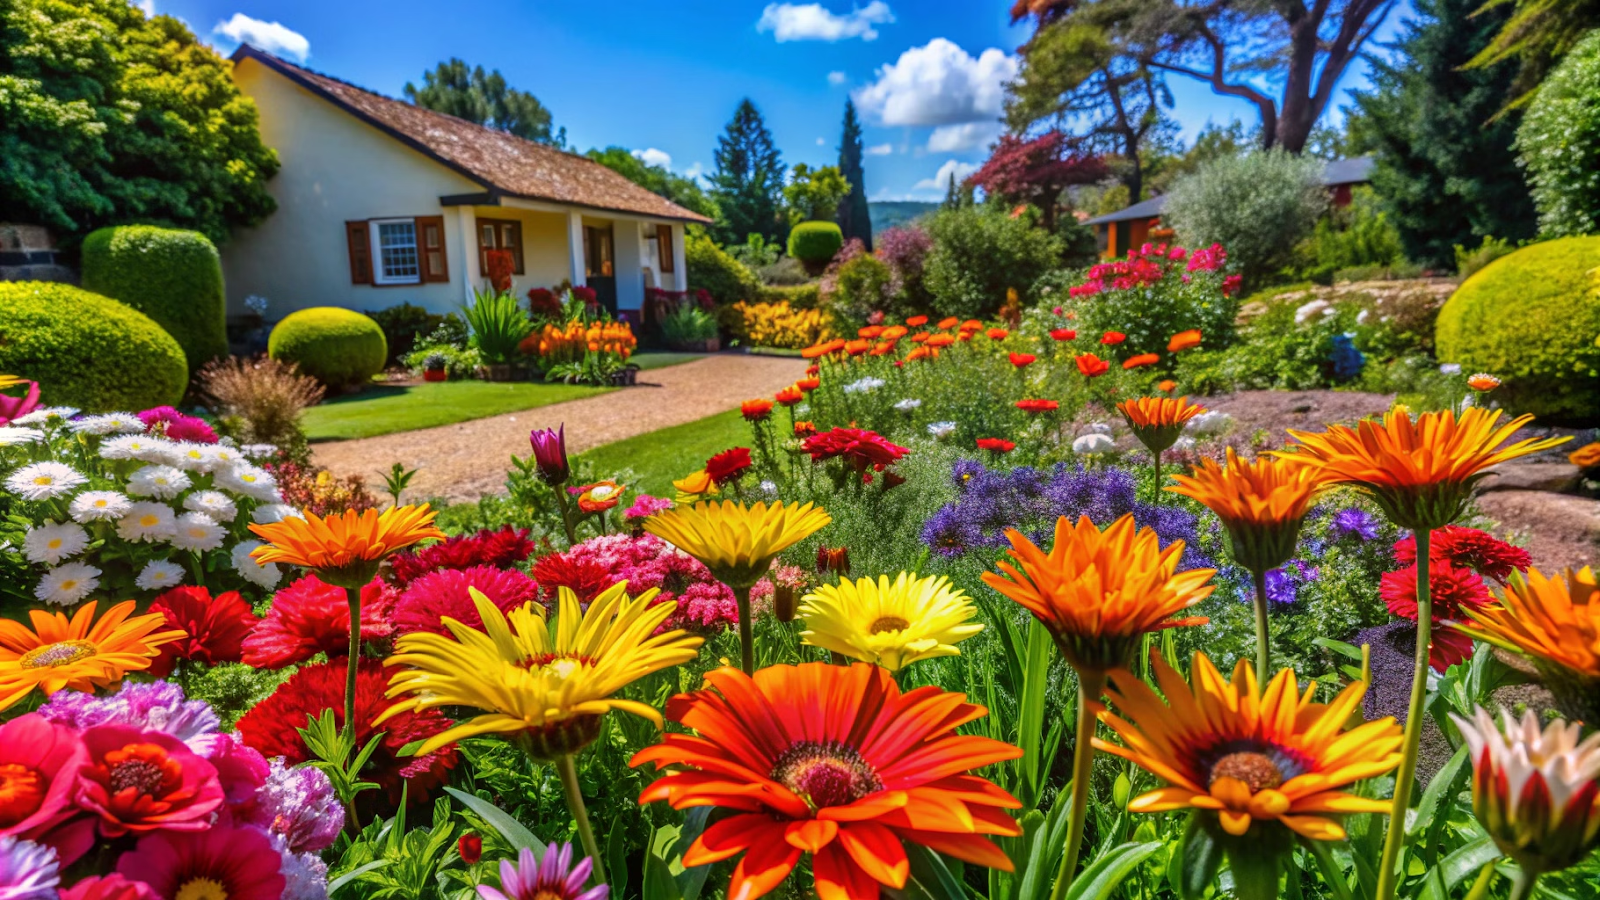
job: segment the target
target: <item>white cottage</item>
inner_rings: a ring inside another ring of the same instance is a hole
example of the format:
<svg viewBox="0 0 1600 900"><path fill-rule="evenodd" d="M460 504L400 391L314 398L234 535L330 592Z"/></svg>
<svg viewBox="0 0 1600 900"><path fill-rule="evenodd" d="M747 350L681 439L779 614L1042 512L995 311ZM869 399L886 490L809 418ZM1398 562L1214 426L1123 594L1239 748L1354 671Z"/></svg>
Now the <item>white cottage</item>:
<svg viewBox="0 0 1600 900"><path fill-rule="evenodd" d="M283 168L267 185L279 207L262 225L237 232L222 251L230 314L243 314L245 297L264 296L273 320L305 306L335 306L371 311L407 301L441 313L456 309L485 281L485 250L511 250L516 293L564 282L590 286L611 311L639 310L646 288L685 290L684 224L708 220L649 191L589 159L386 97L289 63L263 51L243 45L233 55L235 82L258 105L263 141L278 152Z"/></svg>

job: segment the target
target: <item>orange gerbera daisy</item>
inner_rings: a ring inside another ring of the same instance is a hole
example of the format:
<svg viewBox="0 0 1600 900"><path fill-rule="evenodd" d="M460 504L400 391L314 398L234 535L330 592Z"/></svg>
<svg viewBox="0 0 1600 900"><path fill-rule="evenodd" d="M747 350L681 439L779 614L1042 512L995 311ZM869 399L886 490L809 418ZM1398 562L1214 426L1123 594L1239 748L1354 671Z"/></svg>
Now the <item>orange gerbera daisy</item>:
<svg viewBox="0 0 1600 900"><path fill-rule="evenodd" d="M1190 403L1187 397L1143 397L1118 403L1116 408L1123 416L1138 439L1153 453L1159 454L1172 446L1181 434L1185 424L1196 416L1205 411L1204 407Z"/></svg>
<svg viewBox="0 0 1600 900"><path fill-rule="evenodd" d="M167 644L187 636L182 629L159 630L167 623L162 613L133 616L136 604L130 599L112 607L96 622L97 600L86 603L69 618L65 613L30 609L31 631L20 622L0 617L0 712L11 707L37 687L50 695L64 688L88 692L119 682L127 672L147 669Z"/></svg>
<svg viewBox="0 0 1600 900"><path fill-rule="evenodd" d="M1009 336L1009 331L1003 328L995 327L987 329L986 334L990 339L998 341L1003 340Z"/></svg>
<svg viewBox="0 0 1600 900"><path fill-rule="evenodd" d="M1265 455L1247 463L1238 458L1231 446L1226 452L1225 466L1209 458L1202 459L1189 475L1174 475L1177 486L1165 490L1190 497L1208 508L1220 518L1229 535L1229 549L1236 562L1253 572L1264 572L1279 567L1292 558L1300 527L1322 485L1319 472L1311 467L1296 467Z"/></svg>
<svg viewBox="0 0 1600 900"><path fill-rule="evenodd" d="M942 333L930 335L925 342L926 346L933 348L947 347L955 343L956 339L953 335Z"/></svg>
<svg viewBox="0 0 1600 900"><path fill-rule="evenodd" d="M925 315L917 315L910 317L905 320L905 325L912 328L920 327L928 323L929 317Z"/></svg>
<svg viewBox="0 0 1600 900"><path fill-rule="evenodd" d="M805 348L800 352L803 359L814 359L823 357L843 349L846 343L843 339L834 339Z"/></svg>
<svg viewBox="0 0 1600 900"><path fill-rule="evenodd" d="M1351 484L1370 494L1395 524L1415 531L1437 529L1458 519L1475 485L1493 465L1559 445L1571 438L1528 439L1501 446L1534 418L1528 414L1498 425L1503 412L1471 407L1458 418L1453 410L1422 413L1414 423L1404 407L1389 411L1380 422L1361 421L1356 429L1336 424L1323 433L1289 432L1300 444L1274 453L1292 463L1320 468L1330 482Z"/></svg>
<svg viewBox="0 0 1600 900"><path fill-rule="evenodd" d="M1168 347L1168 352L1175 353L1197 346L1201 343L1202 337L1201 331L1197 329L1192 329L1177 333L1171 337Z"/></svg>
<svg viewBox="0 0 1600 900"><path fill-rule="evenodd" d="M1366 683L1351 683L1329 704L1313 703L1316 682L1300 695L1293 670L1281 670L1262 691L1249 663L1240 659L1229 682L1203 653L1193 658L1191 685L1156 653L1151 660L1165 701L1139 678L1125 671L1113 672L1107 698L1121 715L1104 710L1098 717L1122 739L1121 745L1094 738L1095 748L1125 758L1168 782L1168 786L1137 797L1128 806L1129 811L1151 813L1191 808L1215 814L1224 832L1244 836L1256 821L1275 822L1313 840L1342 840L1346 831L1326 814L1388 812L1390 802L1356 796L1336 789L1394 770L1401 758L1402 730L1391 717L1345 729L1345 725L1360 708Z"/></svg>
<svg viewBox="0 0 1600 900"><path fill-rule="evenodd" d="M778 390L775 396L776 402L786 407L795 405L804 399L805 393L798 385L794 385Z"/></svg>
<svg viewBox="0 0 1600 900"><path fill-rule="evenodd" d="M858 339L849 341L844 344L844 350L850 356L858 356L867 352L872 347L872 342L866 339Z"/></svg>
<svg viewBox="0 0 1600 900"><path fill-rule="evenodd" d="M943 319L937 323L937 327L942 330L948 330L953 329L960 325L961 321L958 317L951 316Z"/></svg>
<svg viewBox="0 0 1600 900"><path fill-rule="evenodd" d="M372 509L319 516L309 513L303 518L288 517L276 523L250 525L250 530L268 543L252 551L252 557L261 564L285 563L314 570L323 581L343 587L360 587L371 580L382 560L392 553L428 539L442 539L446 536L432 524L437 513L423 504L391 508L382 512Z"/></svg>
<svg viewBox="0 0 1600 900"><path fill-rule="evenodd" d="M1010 859L986 836L1022 834L1006 810L1022 806L1012 795L968 770L1021 757L1021 749L983 736L956 734L957 727L987 715L984 707L968 703L964 695L929 686L902 693L886 669L861 663L848 667L808 663L764 668L752 677L726 666L704 676L710 688L676 696L667 704L667 717L695 730L696 735L667 733L659 744L637 753L629 764L673 767L642 792L640 803L666 801L675 809L715 805L735 812L707 828L684 853L684 866L702 866L744 854L733 871L727 897L753 900L775 890L789 875L805 851L811 853L816 895L831 900L878 897L880 885L900 889L908 882L909 864L903 840L968 862L1011 871Z"/></svg>
<svg viewBox="0 0 1600 900"><path fill-rule="evenodd" d="M741 414L747 421L757 422L767 419L773 407L773 402L759 398L744 401L741 405Z"/></svg>
<svg viewBox="0 0 1600 900"><path fill-rule="evenodd" d="M1185 542L1175 539L1163 550L1153 528L1138 529L1130 513L1101 531L1086 515L1074 525L1065 515L1058 520L1053 547L1047 554L1014 528L1005 533L1013 548L1007 552L1018 566L1002 561L999 573L983 573L983 582L1023 606L1048 627L1062 653L1075 669L1101 672L1127 665L1143 633L1173 627L1205 623L1206 617L1170 619L1175 614L1204 600L1216 588L1208 583L1215 569L1177 570Z"/></svg>
<svg viewBox="0 0 1600 900"><path fill-rule="evenodd" d="M1600 591L1593 569L1588 567L1576 571L1568 570L1551 578L1530 567L1524 575L1513 575L1494 604L1463 609L1474 622L1457 626L1471 636L1529 657L1545 675L1544 681L1569 717L1590 722L1600 721Z"/></svg>
<svg viewBox="0 0 1600 900"><path fill-rule="evenodd" d="M795 387L805 393L808 393L820 387L820 378L815 376L810 376L801 379L795 383Z"/></svg>
<svg viewBox="0 0 1600 900"><path fill-rule="evenodd" d="M1158 363L1160 358L1157 354L1149 353L1132 356L1123 362L1123 368L1126 370L1152 365Z"/></svg>
<svg viewBox="0 0 1600 900"><path fill-rule="evenodd" d="M902 325L895 325L885 328L882 332L880 337L886 340L893 341L897 340L905 336L909 333L909 329Z"/></svg>

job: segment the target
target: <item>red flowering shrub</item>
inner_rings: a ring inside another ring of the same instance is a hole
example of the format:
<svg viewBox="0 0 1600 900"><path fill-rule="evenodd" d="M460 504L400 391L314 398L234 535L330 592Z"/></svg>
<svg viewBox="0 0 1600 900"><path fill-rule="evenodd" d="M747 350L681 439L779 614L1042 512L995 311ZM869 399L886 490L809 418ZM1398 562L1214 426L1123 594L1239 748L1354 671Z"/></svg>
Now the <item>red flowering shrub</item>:
<svg viewBox="0 0 1600 900"><path fill-rule="evenodd" d="M559 318L562 314L562 307L560 299L548 288L532 288L527 292L530 314L535 318Z"/></svg>
<svg viewBox="0 0 1600 900"><path fill-rule="evenodd" d="M508 525L496 530L484 529L472 535L457 536L415 551L398 554L389 559L392 579L401 587L424 574L443 569L466 569L478 566L508 568L529 558L536 551L527 529L518 529Z"/></svg>
<svg viewBox="0 0 1600 900"><path fill-rule="evenodd" d="M1105 334L1102 343L1115 347L1118 361L1146 354L1155 354L1168 358L1167 345L1172 335L1196 328L1207 336L1207 348L1222 349L1232 343L1237 312L1238 278L1225 273L1226 254L1219 244L1190 253L1181 247L1148 244L1129 250L1126 258L1099 263L1088 270L1086 281L1068 290L1080 330L1090 334ZM1126 340L1114 340L1115 335L1123 335Z"/></svg>

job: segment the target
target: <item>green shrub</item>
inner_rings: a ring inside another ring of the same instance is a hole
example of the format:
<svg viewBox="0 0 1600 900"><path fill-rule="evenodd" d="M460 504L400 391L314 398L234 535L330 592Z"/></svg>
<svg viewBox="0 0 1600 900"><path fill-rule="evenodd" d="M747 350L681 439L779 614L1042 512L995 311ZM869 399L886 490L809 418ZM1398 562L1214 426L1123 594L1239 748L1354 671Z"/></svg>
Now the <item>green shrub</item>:
<svg viewBox="0 0 1600 900"><path fill-rule="evenodd" d="M1486 235L1477 248L1469 248L1462 245L1454 245L1457 275L1464 280L1494 261L1516 251L1516 246L1509 241Z"/></svg>
<svg viewBox="0 0 1600 900"><path fill-rule="evenodd" d="M792 229L788 238L787 249L788 255L807 263L825 263L833 258L843 246L844 241L841 228L835 222L821 221L807 221L797 225Z"/></svg>
<svg viewBox="0 0 1600 900"><path fill-rule="evenodd" d="M480 289L475 295L474 302L464 308L463 315L471 332L470 345L481 353L487 364L506 364L512 362L519 352L519 344L533 329L533 321L513 294Z"/></svg>
<svg viewBox="0 0 1600 900"><path fill-rule="evenodd" d="M379 310L365 312L383 329L389 353L387 364L395 364L413 351L423 337L432 333L447 319L456 317L432 313L420 306L409 303L402 303Z"/></svg>
<svg viewBox="0 0 1600 900"><path fill-rule="evenodd" d="M65 284L26 282L0 283L0 371L40 382L44 403L77 407L87 412L133 411L180 402L188 382L188 370L181 346L149 317L115 300Z"/></svg>
<svg viewBox="0 0 1600 900"><path fill-rule="evenodd" d="M1502 378L1503 385L1493 397L1514 412L1528 412L1557 422L1588 423L1600 421L1600 276L1600 237L1580 237L1536 243L1493 262L1465 281L1445 304L1438 317L1436 334L1439 359L1460 364L1464 371L1484 371Z"/></svg>
<svg viewBox="0 0 1600 900"><path fill-rule="evenodd" d="M661 325L664 339L670 344L684 344L707 341L718 336L717 317L695 305L688 305L675 310L663 319Z"/></svg>
<svg viewBox="0 0 1600 900"><path fill-rule="evenodd" d="M1600 231L1600 31L1592 32L1569 51L1559 66L1541 83L1519 126L1515 144L1524 164L1531 193L1539 215L1540 234L1546 237L1578 236Z"/></svg>
<svg viewBox="0 0 1600 900"><path fill-rule="evenodd" d="M190 371L197 371L205 363L228 354L224 285L219 255L211 241L202 233L143 225L102 228L88 235L81 248L83 288L119 301L147 315L176 339L184 351Z"/></svg>
<svg viewBox="0 0 1600 900"><path fill-rule="evenodd" d="M1404 260L1399 234L1381 207L1378 197L1369 187L1359 186L1352 193L1352 202L1348 207L1332 210L1331 214L1317 221L1314 231L1302 249L1310 261L1309 269L1343 270L1359 267L1390 267Z"/></svg>
<svg viewBox="0 0 1600 900"><path fill-rule="evenodd" d="M924 266L924 283L939 313L970 318L991 318L1005 301L1008 289L1015 289L1026 300L1034 299L1034 282L1060 263L1061 239L1033 226L1023 218L1012 219L1004 210L982 206L943 209L928 218L923 226L934 242Z"/></svg>
<svg viewBox="0 0 1600 900"><path fill-rule="evenodd" d="M691 229L686 232L685 249L688 288L692 291L703 289L709 292L718 305L726 305L753 298L761 286L753 271L720 248L701 229Z"/></svg>
<svg viewBox="0 0 1600 900"><path fill-rule="evenodd" d="M769 285L761 287L754 297L754 301L772 303L786 301L794 309L808 309L817 308L821 302L819 286L816 282L794 285Z"/></svg>
<svg viewBox="0 0 1600 900"><path fill-rule="evenodd" d="M864 324L873 312L885 309L892 274L887 264L861 249L860 243L853 241L851 247L858 251L830 266L829 273L824 279L821 291L830 312L838 318L855 326Z"/></svg>
<svg viewBox="0 0 1600 900"><path fill-rule="evenodd" d="M332 388L363 383L382 370L387 358L387 344L381 327L369 317L358 312L334 307L316 307L296 311L279 322L270 333L268 349L270 358L299 363L300 370Z"/></svg>
<svg viewBox="0 0 1600 900"><path fill-rule="evenodd" d="M1176 180L1163 209L1163 219L1174 228L1184 245L1195 249L1220 243L1226 250L1230 264L1244 276L1247 288L1259 285L1291 262L1296 245L1310 234L1327 203L1321 177L1323 162L1310 156L1297 156L1274 150L1218 158L1206 163L1192 174Z"/></svg>

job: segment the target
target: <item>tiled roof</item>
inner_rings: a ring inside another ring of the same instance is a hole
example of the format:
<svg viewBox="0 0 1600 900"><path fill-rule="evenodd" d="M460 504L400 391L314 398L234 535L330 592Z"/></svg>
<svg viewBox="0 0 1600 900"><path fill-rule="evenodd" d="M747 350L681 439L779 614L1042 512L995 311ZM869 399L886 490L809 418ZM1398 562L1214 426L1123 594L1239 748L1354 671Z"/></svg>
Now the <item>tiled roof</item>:
<svg viewBox="0 0 1600 900"><path fill-rule="evenodd" d="M309 70L252 47L242 44L232 57L236 64L243 59L255 60L418 151L484 185L489 191L521 198L684 221L705 222L711 221L650 191L592 160L385 96Z"/></svg>

